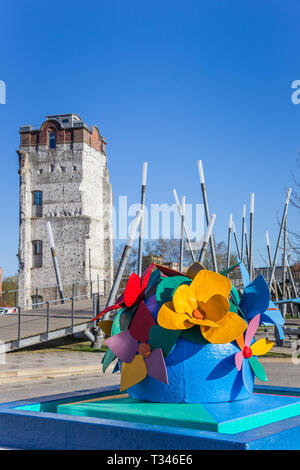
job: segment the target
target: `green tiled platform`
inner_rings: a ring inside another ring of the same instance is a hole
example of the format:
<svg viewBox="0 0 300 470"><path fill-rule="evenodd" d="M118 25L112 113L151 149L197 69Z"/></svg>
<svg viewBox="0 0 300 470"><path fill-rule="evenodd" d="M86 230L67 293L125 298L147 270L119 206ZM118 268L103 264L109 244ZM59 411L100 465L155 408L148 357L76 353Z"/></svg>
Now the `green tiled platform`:
<svg viewBox="0 0 300 470"><path fill-rule="evenodd" d="M58 405L57 414L92 417L137 423L151 424L218 432L228 434L233 434L253 429L257 427L300 415L300 397L263 394L259 393L246 400L225 403L203 404L173 404L144 402L132 399L126 395L101 397L91 400Z"/></svg>

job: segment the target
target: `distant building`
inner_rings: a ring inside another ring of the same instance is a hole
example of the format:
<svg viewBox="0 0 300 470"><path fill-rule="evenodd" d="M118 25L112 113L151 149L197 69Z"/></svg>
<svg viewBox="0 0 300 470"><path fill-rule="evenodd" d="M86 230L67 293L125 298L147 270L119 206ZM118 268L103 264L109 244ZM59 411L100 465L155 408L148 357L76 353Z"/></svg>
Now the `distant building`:
<svg viewBox="0 0 300 470"><path fill-rule="evenodd" d="M163 260L162 256L158 255L150 254L151 255L143 256L142 259L142 272L143 272L153 263L158 264L162 264Z"/></svg>
<svg viewBox="0 0 300 470"><path fill-rule="evenodd" d="M53 298L53 291L42 289L46 286L54 286L56 281L46 228L46 220L51 222L63 285L88 283L90 279L95 282L98 276L101 283L105 280L110 285L113 274L113 255L111 218L112 214L112 193L107 166L106 141L96 126L90 127L76 114L49 115L39 129L23 125L20 130L21 141L19 151L20 197L19 260L19 305L27 305L36 300L34 291L22 289L39 289L39 302Z"/></svg>

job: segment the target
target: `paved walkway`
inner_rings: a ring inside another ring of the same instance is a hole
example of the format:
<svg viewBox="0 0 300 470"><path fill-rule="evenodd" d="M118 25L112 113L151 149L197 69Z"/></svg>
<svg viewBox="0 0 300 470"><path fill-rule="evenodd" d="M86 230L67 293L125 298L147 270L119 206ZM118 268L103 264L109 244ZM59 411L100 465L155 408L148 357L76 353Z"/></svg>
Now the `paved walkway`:
<svg viewBox="0 0 300 470"><path fill-rule="evenodd" d="M21 310L21 337L27 337L46 332L47 330L47 310L46 305L44 305L29 311ZM66 327L71 325L72 318L71 303L67 303L60 305L50 305L49 320L50 331ZM4 315L0 315L0 337L1 341L5 342L16 340L18 337L18 312ZM89 321L92 319L92 302L90 298L74 303L74 323Z"/></svg>

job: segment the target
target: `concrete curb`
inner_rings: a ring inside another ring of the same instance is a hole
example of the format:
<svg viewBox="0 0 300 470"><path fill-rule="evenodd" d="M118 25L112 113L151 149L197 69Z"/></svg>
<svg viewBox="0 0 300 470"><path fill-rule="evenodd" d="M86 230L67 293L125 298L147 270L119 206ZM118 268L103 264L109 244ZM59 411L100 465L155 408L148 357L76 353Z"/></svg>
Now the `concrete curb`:
<svg viewBox="0 0 300 470"><path fill-rule="evenodd" d="M94 372L98 375L103 375L101 364L93 364L95 365L76 366L72 366L57 368L58 367L46 368L36 368L28 369L12 370L0 371L0 385L8 383L13 383L25 381L30 380L35 380L56 377L74 375L79 375L88 374ZM109 366L106 372L113 372L113 366Z"/></svg>
<svg viewBox="0 0 300 470"><path fill-rule="evenodd" d="M81 375L93 373L97 374L99 376L104 375L101 364L93 364L93 365L58 367L40 368L18 369L12 369L4 371L0 371L0 386L3 384L14 383L32 380L39 380L46 379L50 377L53 378L74 375ZM282 358L270 357L262 357L258 359L264 363L291 363L291 357ZM107 368L107 372L112 372L115 366L111 365Z"/></svg>

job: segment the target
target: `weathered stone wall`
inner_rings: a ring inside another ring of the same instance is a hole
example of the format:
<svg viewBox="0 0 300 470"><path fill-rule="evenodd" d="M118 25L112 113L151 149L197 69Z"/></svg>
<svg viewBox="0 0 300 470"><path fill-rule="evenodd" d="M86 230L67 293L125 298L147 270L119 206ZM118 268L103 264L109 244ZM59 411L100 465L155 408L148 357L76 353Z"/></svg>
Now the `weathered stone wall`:
<svg viewBox="0 0 300 470"><path fill-rule="evenodd" d="M44 145L33 147L20 148L20 206L19 289L29 288L35 289L55 285L56 280L45 222L50 221L52 228L62 280L65 285L88 283L91 277L95 287L98 278L102 287L104 279L111 283L113 269L112 262L112 243L111 212L112 196L108 173L106 156L83 142L71 144L57 144L57 149L49 149ZM41 240L43 245L43 254L42 267L34 268L32 264L33 257L32 248L32 240ZM42 191L43 200L41 217L35 217L32 191ZM18 301L18 305L30 305L35 290L20 292ZM43 301L53 299L53 290L43 289ZM88 265L91 258L91 267Z"/></svg>

